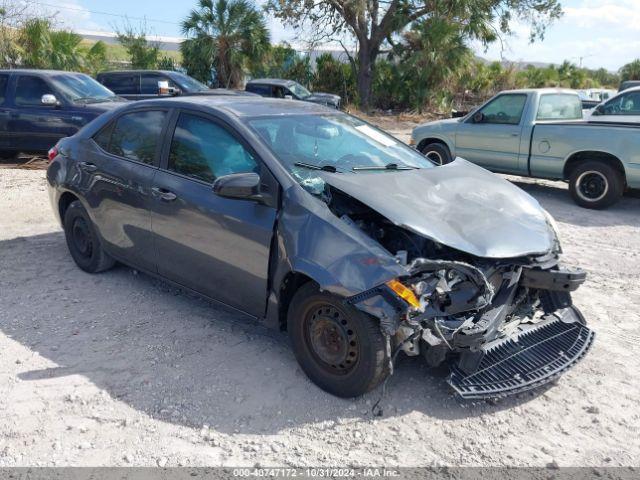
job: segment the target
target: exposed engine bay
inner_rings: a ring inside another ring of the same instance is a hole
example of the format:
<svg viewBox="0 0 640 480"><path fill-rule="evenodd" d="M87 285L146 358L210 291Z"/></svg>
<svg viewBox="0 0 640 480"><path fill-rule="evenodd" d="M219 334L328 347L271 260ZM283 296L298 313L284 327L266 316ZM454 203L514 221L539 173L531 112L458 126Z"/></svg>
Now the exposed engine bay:
<svg viewBox="0 0 640 480"><path fill-rule="evenodd" d="M595 335L587 328L579 311L573 306L570 293L584 282L587 273L578 269L567 269L559 266L560 245L556 239L554 249L544 254L505 259L481 258L446 246L395 224L366 205L343 192L327 185L321 196L330 209L342 221L359 229L382 245L408 271L406 276L349 298L349 302L365 312L377 317L393 351L402 351L409 356L422 355L431 367L449 362L452 372L449 382L456 392L466 398L494 397L523 391L548 382L570 367L588 351Z"/></svg>

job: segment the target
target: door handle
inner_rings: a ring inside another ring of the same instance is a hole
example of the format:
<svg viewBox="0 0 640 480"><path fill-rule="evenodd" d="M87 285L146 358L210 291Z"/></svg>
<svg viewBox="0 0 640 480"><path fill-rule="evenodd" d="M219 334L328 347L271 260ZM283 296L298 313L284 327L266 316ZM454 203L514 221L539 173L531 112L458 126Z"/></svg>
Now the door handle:
<svg viewBox="0 0 640 480"><path fill-rule="evenodd" d="M80 167L84 170L88 172L94 172L96 171L98 167L94 164L89 162L80 162Z"/></svg>
<svg viewBox="0 0 640 480"><path fill-rule="evenodd" d="M511 133L511 136L514 137L518 137L521 135L518 133Z"/></svg>
<svg viewBox="0 0 640 480"><path fill-rule="evenodd" d="M177 195L170 191L166 189L158 187L152 187L152 191L154 195L154 196L158 197L162 201L169 202L173 201L177 199Z"/></svg>

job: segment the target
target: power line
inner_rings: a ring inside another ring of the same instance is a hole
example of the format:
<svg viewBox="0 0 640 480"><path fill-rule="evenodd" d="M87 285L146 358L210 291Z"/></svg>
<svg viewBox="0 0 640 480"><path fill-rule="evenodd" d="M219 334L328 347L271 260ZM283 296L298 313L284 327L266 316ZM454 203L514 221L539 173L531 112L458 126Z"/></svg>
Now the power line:
<svg viewBox="0 0 640 480"><path fill-rule="evenodd" d="M82 8L77 8L45 3L38 1L34 1L33 4L46 6L58 9L80 12L85 12L98 15L102 15L115 17L127 19L143 21L147 21L155 23L161 23L173 25L181 25L181 23L149 18L145 17L137 17L100 11L95 11Z"/></svg>

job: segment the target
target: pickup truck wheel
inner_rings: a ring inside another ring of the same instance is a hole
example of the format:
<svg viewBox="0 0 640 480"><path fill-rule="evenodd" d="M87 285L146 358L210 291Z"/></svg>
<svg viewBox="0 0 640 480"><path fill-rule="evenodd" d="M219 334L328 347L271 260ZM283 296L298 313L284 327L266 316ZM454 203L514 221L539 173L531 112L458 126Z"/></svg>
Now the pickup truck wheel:
<svg viewBox="0 0 640 480"><path fill-rule="evenodd" d="M448 148L444 145L439 143L430 143L423 147L421 151L424 155L437 165L444 165L451 162L451 155Z"/></svg>
<svg viewBox="0 0 640 480"><path fill-rule="evenodd" d="M571 173L569 177L569 188L571 196L578 205L585 208L596 209L601 209L606 208L614 204L622 197L624 190L624 179L622 174L613 166L603 162L597 161L587 161L578 165Z"/></svg>
<svg viewBox="0 0 640 480"><path fill-rule="evenodd" d="M64 217L64 228L67 245L71 255L78 267L89 273L97 273L111 268L116 262L105 253L101 246L100 241L90 218L80 201L75 200L67 208Z"/></svg>
<svg viewBox="0 0 640 480"><path fill-rule="evenodd" d="M385 353L385 340L379 326L374 320L350 305L345 304L341 298L326 292L321 292L314 283L306 283L293 296L288 312L287 327L295 355L302 369L311 380L322 389L334 395L345 398L359 396L375 388L388 374L388 360Z"/></svg>

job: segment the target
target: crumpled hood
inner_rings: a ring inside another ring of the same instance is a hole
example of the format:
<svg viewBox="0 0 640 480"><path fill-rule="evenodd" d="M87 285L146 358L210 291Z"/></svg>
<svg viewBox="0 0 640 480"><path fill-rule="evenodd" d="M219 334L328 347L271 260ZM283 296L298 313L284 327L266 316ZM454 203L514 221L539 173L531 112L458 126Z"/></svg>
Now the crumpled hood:
<svg viewBox="0 0 640 480"><path fill-rule="evenodd" d="M546 253L553 247L555 235L542 208L534 198L504 179L458 157L454 162L440 167L392 172L362 172L355 174L320 173L325 182L367 205L397 225L450 247L479 257L494 258L509 258Z"/></svg>

